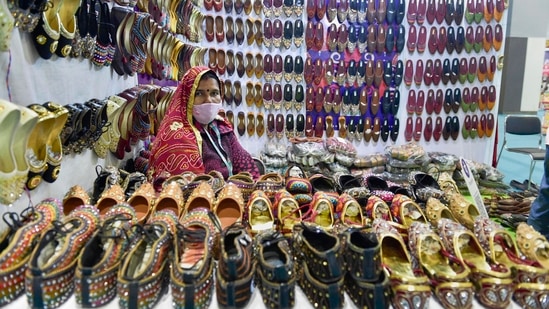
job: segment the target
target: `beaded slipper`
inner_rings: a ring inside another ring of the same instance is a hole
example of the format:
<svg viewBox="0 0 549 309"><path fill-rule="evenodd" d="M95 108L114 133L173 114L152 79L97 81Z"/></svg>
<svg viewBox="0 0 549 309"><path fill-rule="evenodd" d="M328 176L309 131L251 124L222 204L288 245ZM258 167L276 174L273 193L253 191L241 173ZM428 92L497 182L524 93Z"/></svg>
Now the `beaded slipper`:
<svg viewBox="0 0 549 309"><path fill-rule="evenodd" d="M52 222L59 220L62 216L62 205L60 201L55 199L46 199L39 203L32 209L24 210L20 215L13 213L5 213L4 220L9 216L13 223L6 222L9 228L0 237L0 245L3 249L0 252L0 280L5 283L0 301L1 306L7 305L14 300L24 292L25 276L29 258L41 234L52 227Z"/></svg>
<svg viewBox="0 0 549 309"><path fill-rule="evenodd" d="M99 211L91 205L84 205L79 207L61 221L56 221L42 236L31 256L25 275L25 285L28 304L32 307L49 308L55 308L66 302L75 289L73 280L78 256L85 245L99 225Z"/></svg>
<svg viewBox="0 0 549 309"><path fill-rule="evenodd" d="M120 266L117 279L117 295L119 299L119 307L128 309L151 308L157 303L168 288L171 254L173 245L173 236L176 232L176 227L178 218L174 212L168 210L156 211L142 228L136 228L139 235L136 242Z"/></svg>
<svg viewBox="0 0 549 309"><path fill-rule="evenodd" d="M246 307L252 295L252 285L256 267L256 262L252 256L252 247L253 243L250 235L242 224L236 223L224 228L221 234L220 243L221 252L218 262L216 276L216 294L218 306L222 308Z"/></svg>
<svg viewBox="0 0 549 309"><path fill-rule="evenodd" d="M75 297L77 304L86 307L96 307L104 305L113 300L116 295L116 282L118 270L121 262L126 255L136 235L131 229L137 221L133 208L126 204L116 204L104 215L102 224L94 233L90 240L86 243L78 260L75 273Z"/></svg>
<svg viewBox="0 0 549 309"><path fill-rule="evenodd" d="M178 225L174 243L174 261L171 268L170 278L173 301L175 308L208 308L211 302L214 285L214 258L212 252L217 239L216 234L219 232L220 224L212 213L209 208L196 207L187 212L181 221L181 225Z"/></svg>

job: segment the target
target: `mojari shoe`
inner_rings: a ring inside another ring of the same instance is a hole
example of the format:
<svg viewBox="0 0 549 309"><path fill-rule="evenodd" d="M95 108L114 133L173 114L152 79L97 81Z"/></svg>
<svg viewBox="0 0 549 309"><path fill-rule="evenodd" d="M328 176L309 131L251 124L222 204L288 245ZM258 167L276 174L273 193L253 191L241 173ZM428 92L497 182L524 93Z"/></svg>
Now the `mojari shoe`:
<svg viewBox="0 0 549 309"><path fill-rule="evenodd" d="M344 255L346 271L344 287L354 304L360 308L389 308L391 303L391 288L389 282L388 277L383 270L380 257L380 245L375 234L359 229L351 228L344 232L342 240L345 244Z"/></svg>
<svg viewBox="0 0 549 309"><path fill-rule="evenodd" d="M8 205L16 201L19 197L18 192L22 192L22 189L17 188L24 176L19 174L12 147L15 141L15 137L21 116L21 110L14 104L8 101L0 100L0 128L4 133L0 138L0 142L5 146L1 148L0 153L0 204Z"/></svg>
<svg viewBox="0 0 549 309"><path fill-rule="evenodd" d="M25 275L25 285L28 304L34 308L55 308L66 302L75 289L73 279L79 254L99 225L99 211L91 205L85 205L79 207L64 218L62 222L58 221L43 234L32 254Z"/></svg>
<svg viewBox="0 0 549 309"><path fill-rule="evenodd" d="M222 230L226 228L237 222L242 222L242 218L244 213L244 200L241 193L239 188L235 184L229 183L222 188L217 197L214 203L213 207L213 211L215 215L219 218L221 224Z"/></svg>
<svg viewBox="0 0 549 309"><path fill-rule="evenodd" d="M87 243L78 259L75 274L75 297L77 304L86 307L96 307L104 305L110 302L116 295L116 283L118 270L121 262L126 255L135 237L135 233L131 230L133 225L137 224L137 220L134 209L126 204L117 204L110 209L104 216L102 224Z"/></svg>
<svg viewBox="0 0 549 309"><path fill-rule="evenodd" d="M270 200L264 192L260 190L255 190L251 195L248 202L246 206L249 229L252 236L254 236L268 230L274 230L275 227L274 222L274 218L272 210L273 208L272 204Z"/></svg>
<svg viewBox="0 0 549 309"><path fill-rule="evenodd" d="M229 226L222 231L220 241L221 252L218 261L216 276L216 295L219 308L237 308L245 307L251 298L253 279L257 262L253 259L252 250L253 241L251 236L243 225L238 222Z"/></svg>
<svg viewBox="0 0 549 309"><path fill-rule="evenodd" d="M491 308L504 308L509 306L513 290L512 271L504 265L493 262L489 263L486 258L485 254L476 236L464 226L448 219L439 219L438 226L439 235L446 250L460 261L468 266L471 271L470 279L474 283L475 293L478 300L482 305Z"/></svg>
<svg viewBox="0 0 549 309"><path fill-rule="evenodd" d="M19 198L25 189L27 178L29 171L29 163L25 155L30 134L32 132L38 121L38 115L30 109L22 106L19 106L21 117L18 125L14 133L11 148L13 152L13 157L17 167L16 172L17 175L13 181L13 186L7 190L0 190L0 192L5 192L13 198ZM0 195L0 201L2 198L0 193Z"/></svg>
<svg viewBox="0 0 549 309"><path fill-rule="evenodd" d="M91 205L91 199L86 191L79 185L75 185L68 190L63 199L63 211L65 215L69 215L73 210L80 206L85 205Z"/></svg>
<svg viewBox="0 0 549 309"><path fill-rule="evenodd" d="M300 205L294 196L286 190L282 189L277 192L275 196L275 200L273 204L273 211L278 222L278 230L285 236L291 236L293 229L294 225L300 223L302 220L302 214L301 210ZM310 193L296 193L299 194L303 194L307 195ZM304 177L300 179L306 180ZM286 181L287 187L288 185L288 181ZM310 189L310 183L309 185L309 191Z"/></svg>
<svg viewBox="0 0 549 309"><path fill-rule="evenodd" d="M171 253L173 245L173 236L176 231L177 218L176 214L168 210L156 211L143 227L137 231L141 230L136 242L121 264L117 279L117 292L120 307L129 309L146 308L152 308L159 301L161 297L167 290L171 258L169 257Z"/></svg>
<svg viewBox="0 0 549 309"><path fill-rule="evenodd" d="M211 302L214 286L214 270L215 264L213 254L213 249L217 240L216 236L220 231L220 224L208 207L196 207L187 212L181 220L181 224L177 226L177 231L174 237L174 260L171 268L170 279L171 290L173 302L175 308L208 308Z"/></svg>
<svg viewBox="0 0 549 309"><path fill-rule="evenodd" d="M46 141L47 159L47 169L42 176L45 181L52 183L56 181L59 175L63 152L62 141L60 136L69 116L69 111L65 107L53 102L48 102L43 105L54 115L55 122L54 127L50 128L48 137Z"/></svg>
<svg viewBox="0 0 549 309"><path fill-rule="evenodd" d="M544 269L549 269L549 243L545 237L537 231L531 226L525 223L520 223L517 227L516 234L517 240L517 244L520 251L527 259L534 261L540 264Z"/></svg>
<svg viewBox="0 0 549 309"><path fill-rule="evenodd" d="M470 269L461 261L448 257L442 244L440 237L431 229L430 225L423 223L415 222L408 228L408 233L409 245L412 256L432 282L436 282L433 286L434 293L444 308L458 309L459 308L472 308L473 295L473 284L469 281Z"/></svg>
<svg viewBox="0 0 549 309"><path fill-rule="evenodd" d="M135 212L135 215L137 219L137 223L144 224L148 219L152 209L154 207L154 203L156 196L153 185L149 182L145 182L132 194L128 200L128 204L132 207Z"/></svg>
<svg viewBox="0 0 549 309"><path fill-rule="evenodd" d="M21 295L24 291L24 285L25 273L28 266L28 261L37 242L42 233L52 227L52 222L59 220L63 214L61 201L54 199L45 199L34 207L24 210L20 215L15 213L5 213L3 218L9 217L12 222L10 223L6 221L8 228L0 236L0 247L3 248L0 252L0 282L3 282L2 287L2 292L0 296L0 306L7 305Z"/></svg>
<svg viewBox="0 0 549 309"><path fill-rule="evenodd" d="M404 241L402 237L394 227L387 220L375 219L372 225L372 231L376 233L381 247L380 252L381 262L389 277L393 292L393 305L396 308L427 308L431 294L431 290L428 277L414 269L411 258Z"/></svg>
<svg viewBox="0 0 549 309"><path fill-rule="evenodd" d="M328 307L339 308L343 307L344 295L343 285L345 272L342 253L341 255L342 246L339 238L333 235L317 225L308 223L304 223L294 226L294 232L292 238L292 244L293 248L296 253L296 267L299 285L311 304L315 304L319 307Z"/></svg>
<svg viewBox="0 0 549 309"><path fill-rule="evenodd" d="M338 223L337 221L336 224L340 224L342 228L357 227L362 227L364 224L364 219L362 210L357 200L347 193L343 193L339 196L335 211L338 219Z"/></svg>
<svg viewBox="0 0 549 309"><path fill-rule="evenodd" d="M295 303L295 286L296 278L294 260L292 252L287 238L278 232L274 231L267 231L258 235L255 239L255 256L257 261L256 278L256 282L261 293L264 304L269 308L292 308Z"/></svg>

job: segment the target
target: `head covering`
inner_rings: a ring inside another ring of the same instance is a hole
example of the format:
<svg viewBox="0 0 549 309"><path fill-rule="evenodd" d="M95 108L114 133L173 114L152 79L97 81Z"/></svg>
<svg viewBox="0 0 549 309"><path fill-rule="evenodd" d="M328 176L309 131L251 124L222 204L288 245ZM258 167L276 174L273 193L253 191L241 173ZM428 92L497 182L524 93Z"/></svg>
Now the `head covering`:
<svg viewBox="0 0 549 309"><path fill-rule="evenodd" d="M199 130L193 122L192 110L194 103L195 92L203 75L207 72L212 70L204 66L198 66L190 69L186 72L176 90L165 115L159 127L156 138L152 146L151 153L150 166L148 174L153 181L162 180L174 175L187 171L193 172L197 174L204 172L204 165L202 159L202 139Z"/></svg>

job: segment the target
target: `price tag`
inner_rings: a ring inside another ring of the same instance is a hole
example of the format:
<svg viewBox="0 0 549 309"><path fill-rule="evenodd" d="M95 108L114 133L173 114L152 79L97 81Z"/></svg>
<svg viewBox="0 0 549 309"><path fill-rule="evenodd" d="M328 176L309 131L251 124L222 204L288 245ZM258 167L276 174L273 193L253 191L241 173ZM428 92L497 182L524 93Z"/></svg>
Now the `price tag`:
<svg viewBox="0 0 549 309"><path fill-rule="evenodd" d="M460 157L461 171L462 176L465 180L468 190L472 197L474 202L478 209L480 213L480 215L487 218L488 216L483 200L475 180L472 174L469 166L464 158Z"/></svg>

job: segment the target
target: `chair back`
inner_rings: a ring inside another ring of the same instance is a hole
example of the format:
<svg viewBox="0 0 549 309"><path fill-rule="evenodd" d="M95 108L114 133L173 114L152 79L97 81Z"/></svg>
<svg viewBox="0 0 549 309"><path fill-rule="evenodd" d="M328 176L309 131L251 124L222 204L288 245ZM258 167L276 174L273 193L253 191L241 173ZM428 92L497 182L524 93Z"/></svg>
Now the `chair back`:
<svg viewBox="0 0 549 309"><path fill-rule="evenodd" d="M541 123L540 119L536 116L528 116L512 115L508 115L505 120L505 133L513 134L518 135L528 135L541 134Z"/></svg>

